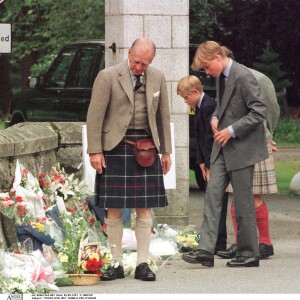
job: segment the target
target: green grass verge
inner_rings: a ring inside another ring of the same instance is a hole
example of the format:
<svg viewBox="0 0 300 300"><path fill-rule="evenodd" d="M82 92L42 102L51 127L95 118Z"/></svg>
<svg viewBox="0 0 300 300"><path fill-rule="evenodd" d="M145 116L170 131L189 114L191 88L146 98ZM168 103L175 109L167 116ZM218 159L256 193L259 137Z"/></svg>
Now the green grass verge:
<svg viewBox="0 0 300 300"><path fill-rule="evenodd" d="M289 187L292 179L299 171L300 173L300 161L294 160L276 160L275 163L275 169L277 181L278 191L279 194L282 195L294 196L290 191ZM196 183L194 171L190 170L189 175L190 180L190 184L191 184L195 185Z"/></svg>
<svg viewBox="0 0 300 300"><path fill-rule="evenodd" d="M290 183L293 177L299 172L300 172L300 161L294 160L275 160L275 167L277 182L279 194L292 196L292 195L289 189Z"/></svg>

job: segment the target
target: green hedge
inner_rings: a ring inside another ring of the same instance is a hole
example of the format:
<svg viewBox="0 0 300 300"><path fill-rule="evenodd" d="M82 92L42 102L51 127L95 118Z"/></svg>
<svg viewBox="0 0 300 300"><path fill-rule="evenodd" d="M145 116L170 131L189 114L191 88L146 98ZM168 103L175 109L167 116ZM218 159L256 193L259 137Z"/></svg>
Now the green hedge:
<svg viewBox="0 0 300 300"><path fill-rule="evenodd" d="M300 121L298 121L290 119L280 119L275 129L274 138L273 138L277 145L282 146L290 146L288 145L295 146L300 146Z"/></svg>

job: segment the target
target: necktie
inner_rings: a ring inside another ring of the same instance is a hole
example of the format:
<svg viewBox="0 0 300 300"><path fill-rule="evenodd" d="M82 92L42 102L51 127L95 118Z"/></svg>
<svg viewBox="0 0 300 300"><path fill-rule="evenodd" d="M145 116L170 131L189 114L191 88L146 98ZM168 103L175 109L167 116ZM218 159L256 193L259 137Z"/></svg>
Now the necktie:
<svg viewBox="0 0 300 300"><path fill-rule="evenodd" d="M134 90L137 91L142 85L141 81L140 80L141 75L135 75L136 77L136 82Z"/></svg>
<svg viewBox="0 0 300 300"><path fill-rule="evenodd" d="M225 76L222 72L220 76L219 89L219 99L220 105L221 105L224 92L225 88Z"/></svg>

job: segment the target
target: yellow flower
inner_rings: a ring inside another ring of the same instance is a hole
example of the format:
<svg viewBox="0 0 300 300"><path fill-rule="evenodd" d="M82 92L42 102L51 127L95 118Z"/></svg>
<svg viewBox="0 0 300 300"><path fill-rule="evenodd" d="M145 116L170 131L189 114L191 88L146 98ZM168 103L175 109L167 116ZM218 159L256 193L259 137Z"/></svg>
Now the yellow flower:
<svg viewBox="0 0 300 300"><path fill-rule="evenodd" d="M37 228L39 232L45 232L45 228L44 224L39 223L35 222L31 222L31 226L34 228Z"/></svg>
<svg viewBox="0 0 300 300"><path fill-rule="evenodd" d="M100 259L98 253L92 253L91 255L90 253L89 259L93 259L94 258L98 260Z"/></svg>
<svg viewBox="0 0 300 300"><path fill-rule="evenodd" d="M83 261L85 262L82 262L81 267L83 270L84 271L88 271L87 266L87 261Z"/></svg>
<svg viewBox="0 0 300 300"><path fill-rule="evenodd" d="M63 253L59 253L58 256L59 260L61 263L66 262L68 262L68 256L67 255Z"/></svg>

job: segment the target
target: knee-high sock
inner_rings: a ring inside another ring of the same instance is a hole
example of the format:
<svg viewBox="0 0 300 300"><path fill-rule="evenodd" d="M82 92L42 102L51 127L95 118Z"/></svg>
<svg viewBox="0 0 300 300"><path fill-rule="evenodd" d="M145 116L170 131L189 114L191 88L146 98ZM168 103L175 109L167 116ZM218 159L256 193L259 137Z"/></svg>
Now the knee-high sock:
<svg viewBox="0 0 300 300"><path fill-rule="evenodd" d="M269 215L268 209L264 201L260 206L256 207L256 221L259 234L259 243L263 243L269 245L271 245L272 244L270 238L269 228L268 213Z"/></svg>
<svg viewBox="0 0 300 300"><path fill-rule="evenodd" d="M114 219L107 219L106 217L105 221L106 225L107 225L106 230L108 237L108 241L111 246L112 246L111 251L114 259L118 261L121 265L122 263L122 257L123 259L122 251L122 247L123 227L122 218Z"/></svg>
<svg viewBox="0 0 300 300"><path fill-rule="evenodd" d="M234 205L232 202L230 209L232 220L233 226L235 237L234 245L235 244L237 244L237 227L236 218Z"/></svg>
<svg viewBox="0 0 300 300"><path fill-rule="evenodd" d="M151 239L151 235L152 219L141 219L137 218L136 221L136 229L135 233L137 242L137 261L136 265L138 266L139 264L144 262L148 263L149 253L150 243Z"/></svg>

